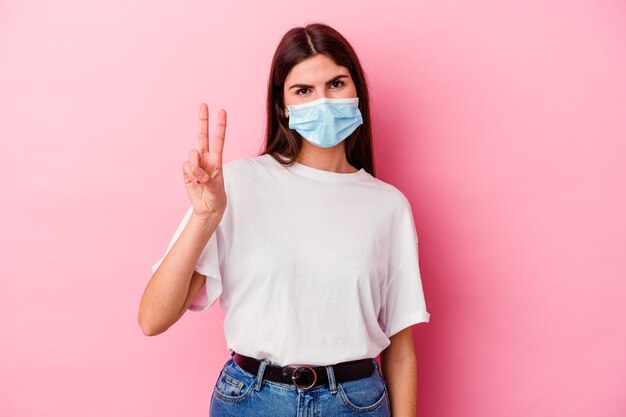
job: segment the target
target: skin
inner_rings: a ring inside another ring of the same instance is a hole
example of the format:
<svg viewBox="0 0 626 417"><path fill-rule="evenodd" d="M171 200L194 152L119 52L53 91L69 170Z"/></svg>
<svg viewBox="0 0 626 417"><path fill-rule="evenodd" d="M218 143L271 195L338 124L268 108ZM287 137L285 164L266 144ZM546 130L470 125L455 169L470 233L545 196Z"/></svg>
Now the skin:
<svg viewBox="0 0 626 417"><path fill-rule="evenodd" d="M412 417L416 416L417 408L417 366L411 327L407 327L390 337L391 344L381 353L381 370L387 382L390 399L391 413L393 417Z"/></svg>
<svg viewBox="0 0 626 417"><path fill-rule="evenodd" d="M183 316L206 280L206 276L194 270L202 251L217 227L225 211L227 201L222 173L222 161L227 119L226 111L222 108L218 112L213 144L209 147L208 106L202 102L199 109L198 147L189 151L189 160L184 161L182 176L193 210L188 222L173 246L151 278L144 291L140 304L138 322L145 336L153 336L163 333Z"/></svg>
<svg viewBox="0 0 626 417"><path fill-rule="evenodd" d="M295 65L288 74L283 90L285 106L303 103L322 98L352 98L357 97L356 87L347 68L336 64L333 59L323 54L317 54ZM391 343L381 354L381 369L388 385L391 402L392 416L397 417L414 417L416 413L417 381L417 368L411 327L407 327L390 338ZM343 141L333 147L321 148L303 140L301 150L296 160L301 163L322 170L340 173L352 173L358 170L348 163L345 152L345 142ZM285 115L288 116L288 109L284 107ZM337 79L341 75L345 76Z"/></svg>
<svg viewBox="0 0 626 417"><path fill-rule="evenodd" d="M353 98L357 97L356 87L347 68L336 64L331 58L323 54L318 54L299 63L293 67L286 78L283 90L285 106L299 104L322 98ZM322 170L340 173L353 173L359 170L348 163L345 152L345 145L343 141L333 147L323 148L311 144L303 139L301 151L295 160L301 163ZM327 83L339 75L344 75L344 77L330 84ZM298 86L291 88L294 84L311 86L306 88ZM285 107L284 111L287 116L289 110Z"/></svg>

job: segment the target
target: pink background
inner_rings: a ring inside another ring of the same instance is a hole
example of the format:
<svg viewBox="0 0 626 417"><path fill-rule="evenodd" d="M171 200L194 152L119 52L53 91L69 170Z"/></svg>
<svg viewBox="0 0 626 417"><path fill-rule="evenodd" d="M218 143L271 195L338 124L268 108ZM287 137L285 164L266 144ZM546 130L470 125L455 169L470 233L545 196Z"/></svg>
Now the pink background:
<svg viewBox="0 0 626 417"><path fill-rule="evenodd" d="M220 106L229 111L225 161L255 155L263 142L265 89L271 57L280 38L291 27L318 20L334 26L352 42L368 75L371 89L378 177L400 188L412 202L419 238L422 276L431 322L414 327L419 373L418 416L499 417L614 417L626 415L626 346L625 293L626 205L624 157L626 150L626 7L623 1L485 1L281 2L121 1L3 1L0 6L0 183L2 193L0 247L0 333L0 416L206 416L213 384L227 356L222 330L222 313L217 304L201 314L189 312L162 336L144 337L137 323L138 302L150 277L150 267L161 255L189 203L182 181L182 165L196 141L198 104L208 102L212 126Z"/></svg>

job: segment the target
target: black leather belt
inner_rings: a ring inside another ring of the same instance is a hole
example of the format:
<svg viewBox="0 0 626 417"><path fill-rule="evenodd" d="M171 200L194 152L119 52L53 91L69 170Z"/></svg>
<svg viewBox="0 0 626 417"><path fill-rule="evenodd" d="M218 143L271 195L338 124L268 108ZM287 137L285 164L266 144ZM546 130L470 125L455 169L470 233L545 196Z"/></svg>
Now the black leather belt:
<svg viewBox="0 0 626 417"><path fill-rule="evenodd" d="M325 366L294 365L282 367L268 363L265 368L263 378L271 381L294 385L299 388L304 389L311 389L321 385L328 384L328 377ZM344 362L332 365L334 375L335 383L343 382L362 378L370 376L375 370L372 358L368 358ZM235 353L233 357L235 363L250 374L257 375L260 363L258 359Z"/></svg>

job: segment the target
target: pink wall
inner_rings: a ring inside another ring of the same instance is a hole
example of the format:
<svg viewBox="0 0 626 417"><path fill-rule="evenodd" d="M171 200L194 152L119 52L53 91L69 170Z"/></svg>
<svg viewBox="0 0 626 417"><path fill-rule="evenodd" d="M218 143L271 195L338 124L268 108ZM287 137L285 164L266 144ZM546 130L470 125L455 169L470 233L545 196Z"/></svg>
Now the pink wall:
<svg viewBox="0 0 626 417"><path fill-rule="evenodd" d="M166 333L152 338L143 335L136 321L139 300L150 275L150 266L161 256L188 203L181 176L182 164L195 142L198 103L208 102L213 120L221 106L228 110L226 160L254 155L262 143L265 87L271 56L282 34L292 26L318 20L336 26L354 45L370 78L378 177L399 187L411 200L420 239L420 260L431 323L414 327L419 370L419 416L500 417L614 417L626 415L626 321L624 317L626 222L624 154L626 150L626 7L622 1L386 1L368 5L363 2L222 2L88 1L3 1L0 5L0 181L2 193L0 247L0 333L0 416L206 416L213 383L227 355L218 305L200 314L188 313Z"/></svg>

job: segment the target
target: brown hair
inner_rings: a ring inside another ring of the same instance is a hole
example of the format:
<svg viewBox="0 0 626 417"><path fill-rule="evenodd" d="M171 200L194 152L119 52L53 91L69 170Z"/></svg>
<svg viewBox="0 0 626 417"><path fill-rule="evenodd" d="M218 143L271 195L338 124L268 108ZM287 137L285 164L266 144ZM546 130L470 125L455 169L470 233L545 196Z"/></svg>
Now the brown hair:
<svg viewBox="0 0 626 417"><path fill-rule="evenodd" d="M331 58L339 65L347 68L354 82L359 100L359 108L364 122L349 136L344 141L347 161L357 169L363 168L374 177L374 168L368 90L364 74L357 56L352 47L342 35L330 26L319 23L311 23L301 27L292 28L282 38L273 57L267 89L267 123L264 147L260 155L269 153L278 161L287 166L291 165L300 151L302 138L298 133L288 127L288 119L284 113L284 83L291 68L303 60L320 53L325 54ZM283 157L277 159L276 153Z"/></svg>

